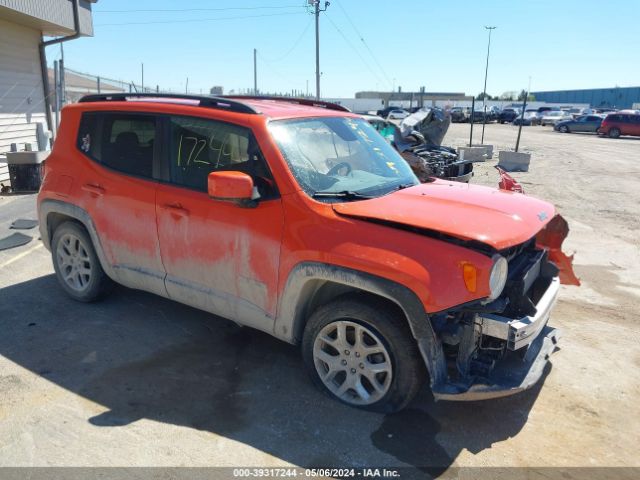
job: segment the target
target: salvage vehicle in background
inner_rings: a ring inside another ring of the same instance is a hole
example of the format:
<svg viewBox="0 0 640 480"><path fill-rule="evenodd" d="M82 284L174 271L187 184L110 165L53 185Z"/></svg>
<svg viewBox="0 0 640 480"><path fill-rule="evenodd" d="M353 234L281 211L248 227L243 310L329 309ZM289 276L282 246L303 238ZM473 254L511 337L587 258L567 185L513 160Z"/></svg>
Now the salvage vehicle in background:
<svg viewBox="0 0 640 480"><path fill-rule="evenodd" d="M454 107L450 109L450 111L451 119L452 123L463 123L467 121L469 113L462 107Z"/></svg>
<svg viewBox="0 0 640 480"><path fill-rule="evenodd" d="M603 135L607 135L611 138L617 138L623 135L640 136L640 114L633 112L628 113L621 111L606 116L597 132Z"/></svg>
<svg viewBox="0 0 640 480"><path fill-rule="evenodd" d="M37 199L42 243L50 250L58 284L72 298L86 303L100 299L112 290L113 282L154 293L230 319L301 347L303 360L314 382L327 394L349 405L385 413L400 410L410 402L428 376L435 399L478 400L514 394L537 384L556 345L559 332L548 324L562 278L570 275L570 260L559 250L569 228L550 203L517 193L434 179L422 185L399 154L366 121L340 105L305 99L138 94L91 95L65 107L55 145L45 164L45 177Z"/></svg>
<svg viewBox="0 0 640 480"><path fill-rule="evenodd" d="M437 122L444 123L441 115L442 111L437 109L437 117L425 115L423 121L405 130L404 136L400 127L394 123L377 116L363 115L366 120L401 154L421 182L430 182L434 177L454 181L469 182L473 174L473 160L460 160L455 149L446 147L440 145L442 135L429 135L429 131L422 129L426 134L426 138L420 131L422 122Z"/></svg>
<svg viewBox="0 0 640 480"><path fill-rule="evenodd" d="M602 117L595 115L583 115L571 120L560 121L554 125L554 130L562 133L577 132L590 132L595 133L601 126L603 119Z"/></svg>
<svg viewBox="0 0 640 480"><path fill-rule="evenodd" d="M573 118L570 114L564 111L556 110L545 112L540 120L540 124L543 126L552 125L552 126L559 122L569 120Z"/></svg>
<svg viewBox="0 0 640 480"><path fill-rule="evenodd" d="M502 110L499 116L498 121L502 124L507 123L511 123L520 115L521 111L520 109L508 107Z"/></svg>
<svg viewBox="0 0 640 480"><path fill-rule="evenodd" d="M517 117L512 121L513 125L520 125L521 122L523 126L539 125L540 121L537 111L533 110L534 111L527 110L523 115Z"/></svg>
<svg viewBox="0 0 640 480"><path fill-rule="evenodd" d="M395 106L388 106L383 109L377 110L376 115L377 115L383 118L387 118L389 114L392 110L396 110L401 109L401 107Z"/></svg>
<svg viewBox="0 0 640 480"><path fill-rule="evenodd" d="M390 111L387 117L389 119L403 119L409 116L411 114L410 113L403 109L395 109Z"/></svg>

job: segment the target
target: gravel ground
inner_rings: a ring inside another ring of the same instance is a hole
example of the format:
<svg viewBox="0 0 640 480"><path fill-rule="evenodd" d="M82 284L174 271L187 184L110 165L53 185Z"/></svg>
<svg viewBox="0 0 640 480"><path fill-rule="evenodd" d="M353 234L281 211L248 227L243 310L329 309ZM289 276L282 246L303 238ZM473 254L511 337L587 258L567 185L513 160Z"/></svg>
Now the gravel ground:
<svg viewBox="0 0 640 480"><path fill-rule="evenodd" d="M340 405L317 392L305 376L297 349L262 334L152 295L120 288L103 303L84 305L68 300L56 283L48 253L35 238L30 244L0 254L0 466L377 466L440 467L434 471L460 466L640 466L636 443L640 435L640 352L636 312L640 295L639 205L640 139L612 140L591 135L557 134L544 127L524 127L521 146L532 154L530 173L514 173L528 194L553 201L572 227L565 248L576 252L575 263L582 287L564 287L550 323L561 328L564 335L541 384L529 392L499 400L476 403L435 402L426 388L407 411L387 416L363 412ZM0 237L5 235L11 219L34 216L34 196L0 196ZM508 125L488 125L484 139L498 150L514 146L517 129ZM493 161L477 165L473 183L497 185L498 177ZM444 143L458 147L468 141L468 124L451 126Z"/></svg>

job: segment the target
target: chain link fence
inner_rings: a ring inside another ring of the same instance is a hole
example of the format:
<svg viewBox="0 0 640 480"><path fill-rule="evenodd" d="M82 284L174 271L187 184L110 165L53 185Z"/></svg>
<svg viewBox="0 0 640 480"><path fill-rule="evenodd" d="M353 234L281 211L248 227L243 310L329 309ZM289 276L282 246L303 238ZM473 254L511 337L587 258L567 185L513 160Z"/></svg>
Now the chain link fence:
<svg viewBox="0 0 640 480"><path fill-rule="evenodd" d="M93 75L68 68L60 69L56 62L53 70L50 71L49 80L53 94L52 103L53 110L57 111L66 104L76 102L85 95L91 94L128 93L175 93L171 90L166 88L162 88L158 85L144 85L131 81L120 80L107 77Z"/></svg>

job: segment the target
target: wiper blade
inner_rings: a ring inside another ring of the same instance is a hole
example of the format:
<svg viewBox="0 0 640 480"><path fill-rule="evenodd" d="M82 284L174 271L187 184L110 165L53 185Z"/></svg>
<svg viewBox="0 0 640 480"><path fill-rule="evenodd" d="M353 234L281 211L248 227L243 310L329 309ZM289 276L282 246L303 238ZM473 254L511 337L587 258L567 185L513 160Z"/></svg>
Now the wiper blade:
<svg viewBox="0 0 640 480"><path fill-rule="evenodd" d="M353 191L340 191L336 192L328 191L318 191L312 194L312 198L337 198L349 200L366 199L371 199L376 197L366 195Z"/></svg>
<svg viewBox="0 0 640 480"><path fill-rule="evenodd" d="M394 187L393 191L397 191L415 186L417 185L413 183L402 183L404 184L400 184L395 187Z"/></svg>

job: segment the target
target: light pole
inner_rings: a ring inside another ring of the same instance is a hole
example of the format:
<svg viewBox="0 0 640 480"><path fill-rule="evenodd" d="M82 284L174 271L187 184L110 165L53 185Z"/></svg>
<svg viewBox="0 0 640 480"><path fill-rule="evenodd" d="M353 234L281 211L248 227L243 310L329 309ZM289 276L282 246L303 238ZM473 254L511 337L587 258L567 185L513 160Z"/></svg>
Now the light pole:
<svg viewBox="0 0 640 480"><path fill-rule="evenodd" d="M490 49L491 37L492 30L498 27L494 26L485 26L484 28L488 30L489 32L486 63L485 76L483 94L483 125L481 139L481 144L483 144L486 121L486 89L488 69Z"/></svg>

